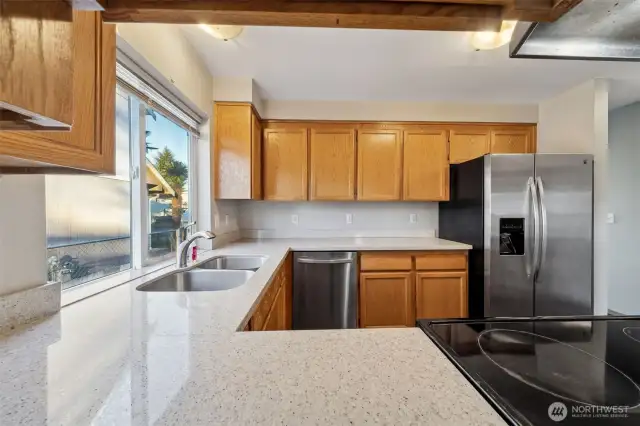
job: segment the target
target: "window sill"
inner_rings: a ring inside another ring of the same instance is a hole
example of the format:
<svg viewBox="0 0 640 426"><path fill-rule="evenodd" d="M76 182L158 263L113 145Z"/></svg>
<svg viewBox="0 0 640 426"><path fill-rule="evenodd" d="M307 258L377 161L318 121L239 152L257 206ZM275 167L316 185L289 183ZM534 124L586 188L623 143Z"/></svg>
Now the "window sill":
<svg viewBox="0 0 640 426"><path fill-rule="evenodd" d="M91 281L63 290L61 296L61 307L63 307L118 286L122 285L149 274L165 269L169 269L175 266L175 260L172 258L153 265L143 267L142 269L131 269L114 274L106 277ZM199 259L203 253L210 250L197 251Z"/></svg>

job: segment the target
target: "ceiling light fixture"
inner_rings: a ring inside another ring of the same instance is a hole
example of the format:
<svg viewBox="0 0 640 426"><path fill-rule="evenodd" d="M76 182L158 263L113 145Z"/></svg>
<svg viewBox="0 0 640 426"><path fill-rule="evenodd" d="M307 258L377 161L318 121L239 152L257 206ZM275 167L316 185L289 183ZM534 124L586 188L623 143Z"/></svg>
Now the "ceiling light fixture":
<svg viewBox="0 0 640 426"><path fill-rule="evenodd" d="M472 33L471 38L471 45L477 50L491 50L502 46L510 42L516 25L518 21L507 21L503 21L499 32L487 31L481 31Z"/></svg>
<svg viewBox="0 0 640 426"><path fill-rule="evenodd" d="M199 27L204 31L216 38L226 41L233 39L239 36L243 32L244 27L240 26L230 25L215 25L199 24Z"/></svg>

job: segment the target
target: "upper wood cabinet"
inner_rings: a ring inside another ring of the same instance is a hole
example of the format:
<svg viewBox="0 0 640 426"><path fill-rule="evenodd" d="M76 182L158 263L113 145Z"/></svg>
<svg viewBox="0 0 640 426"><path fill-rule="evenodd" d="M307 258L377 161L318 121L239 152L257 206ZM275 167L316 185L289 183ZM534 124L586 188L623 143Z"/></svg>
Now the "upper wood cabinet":
<svg viewBox="0 0 640 426"><path fill-rule="evenodd" d="M534 135L530 128L510 127L503 128L493 128L491 131L491 138L490 153L531 153L535 152L533 139Z"/></svg>
<svg viewBox="0 0 640 426"><path fill-rule="evenodd" d="M450 136L449 157L450 163L455 164L470 160L484 155L490 152L490 128L485 126L458 126L450 129Z"/></svg>
<svg viewBox="0 0 640 426"><path fill-rule="evenodd" d="M362 130L358 132L357 189L357 200L378 201L401 200L402 162L402 136L400 130Z"/></svg>
<svg viewBox="0 0 640 426"><path fill-rule="evenodd" d="M73 91L73 126L71 131L55 131L36 132L32 131L0 132L0 171L8 173L15 171L45 171L49 168L59 166L70 172L74 169L91 172L113 174L115 165L115 98L116 72L115 68L116 44L115 24L102 24L100 12L73 11L73 64L75 71L72 80L65 81L66 86L72 81Z"/></svg>
<svg viewBox="0 0 640 426"><path fill-rule="evenodd" d="M214 104L214 123L212 159L214 179L214 194L217 199L261 199L261 160L261 129L260 122L251 104L247 103L226 103L222 102Z"/></svg>
<svg viewBox="0 0 640 426"><path fill-rule="evenodd" d="M265 200L307 200L307 166L308 156L307 129L279 129L268 129L264 130L263 149L263 194Z"/></svg>
<svg viewBox="0 0 640 426"><path fill-rule="evenodd" d="M74 121L74 100L79 101L74 95L74 47L79 41L78 26L74 28L71 2L31 1L3 1L0 7L0 130L49 129L53 128L68 130ZM90 33L84 35L88 42L95 41ZM76 75L86 70L76 70Z"/></svg>
<svg viewBox="0 0 640 426"><path fill-rule="evenodd" d="M365 272L360 274L360 327L415 327L415 318L412 272Z"/></svg>
<svg viewBox="0 0 640 426"><path fill-rule="evenodd" d="M464 271L452 271L420 272L416 273L416 314L417 318L463 318L467 317L467 308L468 304L467 289L467 273L465 269Z"/></svg>
<svg viewBox="0 0 640 426"><path fill-rule="evenodd" d="M403 199L413 201L443 201L449 199L449 171L448 148L448 138L447 129L435 127L426 129L404 131L403 180Z"/></svg>
<svg viewBox="0 0 640 426"><path fill-rule="evenodd" d="M310 132L309 151L309 200L353 200L355 196L355 129L316 129L312 128Z"/></svg>
<svg viewBox="0 0 640 426"><path fill-rule="evenodd" d="M262 199L262 126L259 118L256 113L252 109L252 132L251 163L251 199Z"/></svg>

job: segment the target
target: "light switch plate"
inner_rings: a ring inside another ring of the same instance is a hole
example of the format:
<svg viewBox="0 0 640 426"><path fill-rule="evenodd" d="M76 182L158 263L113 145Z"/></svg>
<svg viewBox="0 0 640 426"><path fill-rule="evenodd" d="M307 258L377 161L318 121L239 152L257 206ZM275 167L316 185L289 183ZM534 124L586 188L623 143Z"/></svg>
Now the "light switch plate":
<svg viewBox="0 0 640 426"><path fill-rule="evenodd" d="M615 214L613 213L608 213L607 216L606 222L609 224L614 224L615 222Z"/></svg>
<svg viewBox="0 0 640 426"><path fill-rule="evenodd" d="M413 213L412 215L411 213L409 219L410 223L414 224L417 223L417 214Z"/></svg>
<svg viewBox="0 0 640 426"><path fill-rule="evenodd" d="M298 225L299 221L298 215L297 214L293 214L292 216L291 214L291 223L295 225Z"/></svg>
<svg viewBox="0 0 640 426"><path fill-rule="evenodd" d="M348 224L352 224L353 222L353 215L351 213L347 213L346 216L346 223Z"/></svg>

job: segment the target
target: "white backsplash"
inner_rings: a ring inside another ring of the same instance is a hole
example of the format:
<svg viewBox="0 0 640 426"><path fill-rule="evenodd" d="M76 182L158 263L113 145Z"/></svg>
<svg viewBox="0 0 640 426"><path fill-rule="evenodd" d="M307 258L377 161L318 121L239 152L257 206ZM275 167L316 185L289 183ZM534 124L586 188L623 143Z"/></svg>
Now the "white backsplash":
<svg viewBox="0 0 640 426"><path fill-rule="evenodd" d="M348 237L432 237L437 235L438 221L438 203L420 202L281 202L259 201L237 201L238 223L242 236L246 238ZM352 214L352 223L347 223L347 214ZM297 216L297 224L293 223L293 215ZM415 223L411 223L411 215L415 215Z"/></svg>

